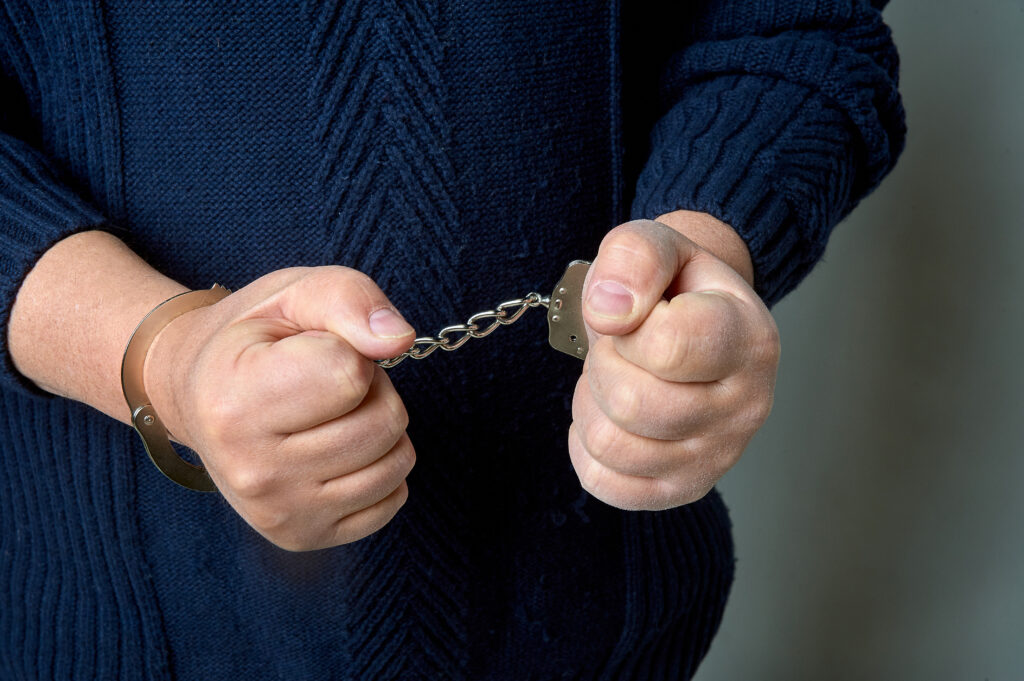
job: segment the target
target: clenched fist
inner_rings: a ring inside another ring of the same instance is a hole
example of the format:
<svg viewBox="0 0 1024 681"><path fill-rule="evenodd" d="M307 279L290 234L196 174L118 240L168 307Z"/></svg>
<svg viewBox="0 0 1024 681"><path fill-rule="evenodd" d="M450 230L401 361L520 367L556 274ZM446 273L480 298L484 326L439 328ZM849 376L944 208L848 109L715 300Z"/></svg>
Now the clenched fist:
<svg viewBox="0 0 1024 681"><path fill-rule="evenodd" d="M590 337L590 350L573 398L573 422L569 432L569 454L583 487L600 500L622 509L661 510L693 502L703 497L736 461L771 409L780 346L777 328L768 310L746 281L732 268L669 226L646 220L623 224L607 234L591 267L584 293L584 315Z"/></svg>
<svg viewBox="0 0 1024 681"><path fill-rule="evenodd" d="M287 550L310 550L355 541L383 527L407 500L406 478L415 463L414 449L405 431L409 420L404 405L383 370L370 360L391 357L411 347L415 331L398 315L379 288L364 274L343 267L287 268L268 274L213 305L192 311L171 322L159 335L147 355L144 381L153 404L175 439L198 452L213 481L229 503L256 531Z"/></svg>

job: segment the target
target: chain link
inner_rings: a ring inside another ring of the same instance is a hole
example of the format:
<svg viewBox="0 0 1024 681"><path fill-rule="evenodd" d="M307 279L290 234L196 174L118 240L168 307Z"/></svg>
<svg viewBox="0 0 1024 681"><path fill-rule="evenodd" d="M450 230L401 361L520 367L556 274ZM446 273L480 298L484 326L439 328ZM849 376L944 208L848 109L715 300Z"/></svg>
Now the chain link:
<svg viewBox="0 0 1024 681"><path fill-rule="evenodd" d="M533 291L524 297L500 303L495 309L474 314L463 324L458 324L445 327L434 337L417 337L411 348L399 355L385 360L376 360L377 364L386 369L396 366L408 358L419 360L425 358L438 349L446 351L453 351L459 348L472 338L483 338L500 326L507 326L517 321L528 308L541 307L548 307L550 299Z"/></svg>

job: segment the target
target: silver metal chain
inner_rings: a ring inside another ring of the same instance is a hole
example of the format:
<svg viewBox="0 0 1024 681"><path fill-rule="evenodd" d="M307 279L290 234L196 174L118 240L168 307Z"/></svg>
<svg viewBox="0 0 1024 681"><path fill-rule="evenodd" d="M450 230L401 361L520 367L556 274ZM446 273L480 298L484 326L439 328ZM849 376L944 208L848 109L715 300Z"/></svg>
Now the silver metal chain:
<svg viewBox="0 0 1024 681"><path fill-rule="evenodd" d="M399 355L388 359L379 360L375 362L385 369L393 367L410 358L418 360L425 358L438 349L451 352L459 348L472 338L482 338L490 334L500 326L507 326L521 318L527 309L538 307L548 308L551 299L536 292L530 292L525 297L502 302L494 309L473 314L465 323L445 327L434 337L417 337L411 348Z"/></svg>

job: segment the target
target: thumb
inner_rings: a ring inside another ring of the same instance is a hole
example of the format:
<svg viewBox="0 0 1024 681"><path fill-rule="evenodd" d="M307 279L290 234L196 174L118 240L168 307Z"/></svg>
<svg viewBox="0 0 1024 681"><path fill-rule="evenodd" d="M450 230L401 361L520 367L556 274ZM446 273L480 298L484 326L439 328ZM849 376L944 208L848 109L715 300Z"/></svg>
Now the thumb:
<svg viewBox="0 0 1024 681"><path fill-rule="evenodd" d="M605 236L589 272L584 290L584 317L588 325L596 332L607 335L623 335L637 328L663 296L681 269L700 250L696 245L668 226L649 220L636 220L616 227Z"/></svg>
<svg viewBox="0 0 1024 681"><path fill-rule="evenodd" d="M344 339L361 354L369 359L385 359L399 354L411 347L415 337L415 331L395 308L373 280L357 270L339 266L316 267L281 290L277 304L282 317L298 326L301 331L312 330L327 331Z"/></svg>

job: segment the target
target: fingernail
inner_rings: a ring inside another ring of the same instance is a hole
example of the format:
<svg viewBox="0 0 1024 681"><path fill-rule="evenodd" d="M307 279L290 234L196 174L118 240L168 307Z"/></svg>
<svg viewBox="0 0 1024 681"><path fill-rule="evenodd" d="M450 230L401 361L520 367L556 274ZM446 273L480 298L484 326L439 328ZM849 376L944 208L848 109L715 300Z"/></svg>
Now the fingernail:
<svg viewBox="0 0 1024 681"><path fill-rule="evenodd" d="M369 325L372 332L379 337L384 338L394 338L401 337L413 332L414 330L401 316L394 311L388 308L382 308L372 313L369 318Z"/></svg>
<svg viewBox="0 0 1024 681"><path fill-rule="evenodd" d="M587 303L591 310L604 317L619 319L627 317L631 312L633 305L633 298L629 291L619 284L612 281L603 281L592 286Z"/></svg>

